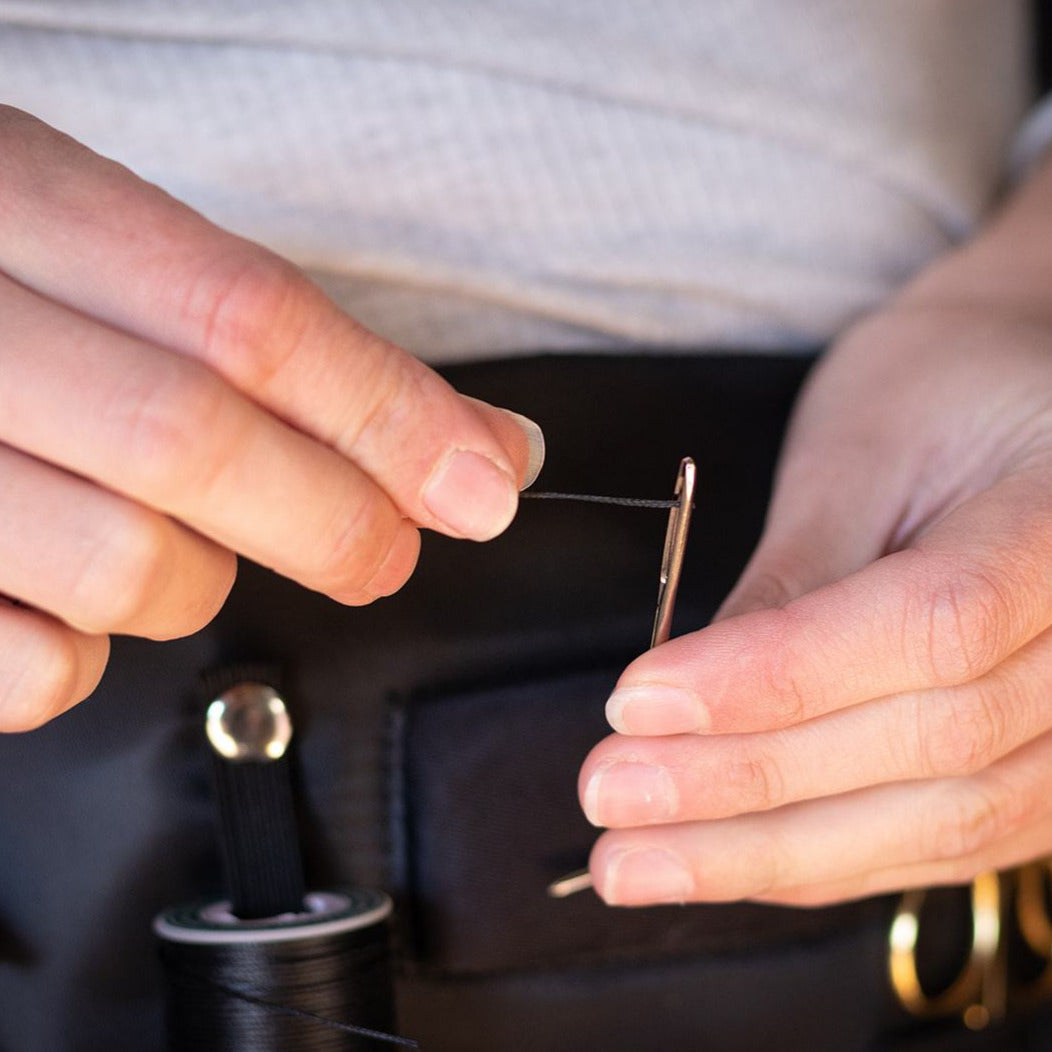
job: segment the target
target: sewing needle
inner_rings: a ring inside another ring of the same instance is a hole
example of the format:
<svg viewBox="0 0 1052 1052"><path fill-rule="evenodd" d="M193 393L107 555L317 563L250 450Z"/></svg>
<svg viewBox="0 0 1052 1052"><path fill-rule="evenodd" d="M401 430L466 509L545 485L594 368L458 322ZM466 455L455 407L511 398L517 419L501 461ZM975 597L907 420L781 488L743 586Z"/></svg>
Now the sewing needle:
<svg viewBox="0 0 1052 1052"><path fill-rule="evenodd" d="M695 463L687 456L680 463L674 491L675 504L670 510L661 564L657 604L650 645L650 650L666 642L670 637L675 602L683 567L688 532L693 508L696 473ZM589 870L583 869L559 878L548 886L548 894L555 898L564 898L593 886Z"/></svg>

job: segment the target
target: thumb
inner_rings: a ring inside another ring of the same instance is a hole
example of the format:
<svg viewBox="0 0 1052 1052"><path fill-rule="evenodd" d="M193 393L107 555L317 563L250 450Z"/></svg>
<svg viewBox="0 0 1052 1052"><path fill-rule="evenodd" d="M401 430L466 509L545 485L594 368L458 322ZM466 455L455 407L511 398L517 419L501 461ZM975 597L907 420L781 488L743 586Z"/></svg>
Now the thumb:
<svg viewBox="0 0 1052 1052"><path fill-rule="evenodd" d="M824 427L805 435L791 434L780 463L762 537L738 581L715 615L714 622L762 609L780 607L817 588L841 579L889 552L909 498L905 463L880 454L876 442L849 440Z"/></svg>

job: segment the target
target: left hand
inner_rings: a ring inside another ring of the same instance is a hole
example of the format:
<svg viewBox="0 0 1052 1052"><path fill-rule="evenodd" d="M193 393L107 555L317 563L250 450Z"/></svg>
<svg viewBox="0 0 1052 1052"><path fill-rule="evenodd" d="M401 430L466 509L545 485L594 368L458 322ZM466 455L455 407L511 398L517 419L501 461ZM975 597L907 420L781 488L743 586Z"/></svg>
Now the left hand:
<svg viewBox="0 0 1052 1052"><path fill-rule="evenodd" d="M801 398L786 445L765 532L753 559L713 625L644 654L624 672L606 710L616 733L593 749L580 774L580 797L589 820L606 827L591 856L596 891L612 905L751 899L813 906L906 887L967 881L980 870L1005 867L1052 852L1052 325L1048 320L968 303L912 303L908 301L854 328L820 365Z"/></svg>

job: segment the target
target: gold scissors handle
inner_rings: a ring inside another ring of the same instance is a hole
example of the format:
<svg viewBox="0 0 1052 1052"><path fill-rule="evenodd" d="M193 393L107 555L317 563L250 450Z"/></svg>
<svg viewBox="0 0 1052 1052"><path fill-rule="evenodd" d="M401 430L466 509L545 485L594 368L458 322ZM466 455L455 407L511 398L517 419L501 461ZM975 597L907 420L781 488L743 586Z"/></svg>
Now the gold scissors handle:
<svg viewBox="0 0 1052 1052"><path fill-rule="evenodd" d="M1006 965L1002 927L1003 896L1000 876L992 871L979 874L971 884L972 941L968 956L956 978L941 992L930 995L923 990L917 970L916 949L928 890L912 889L902 895L889 933L889 968L891 985L902 1006L914 1016L927 1018L960 1014L966 1026L976 1031L1005 1016L1007 993Z"/></svg>
<svg viewBox="0 0 1052 1052"><path fill-rule="evenodd" d="M1049 961L1052 967L1052 918L1049 913L1049 901L1046 891L1046 884L1052 880L1052 858L1046 858L1022 867L1018 872L1017 882L1016 915L1020 932L1029 949L1036 955Z"/></svg>
<svg viewBox="0 0 1052 1052"><path fill-rule="evenodd" d="M683 567L687 539L693 508L696 477L696 468L693 459L688 457L682 460L679 467L674 492L676 502L670 510L661 563L657 604L650 645L650 649L667 642L670 637L675 602ZM568 874L548 885L548 894L555 898L564 898L593 886L591 876L587 868Z"/></svg>
<svg viewBox="0 0 1052 1052"><path fill-rule="evenodd" d="M1052 858L1045 858L1003 873L985 872L976 877L971 886L973 936L969 953L954 981L942 991L931 996L923 990L917 973L916 953L927 890L910 890L902 895L891 929L889 940L889 968L891 984L903 1008L919 1018L959 1014L970 1029L982 1029L991 1022L1003 1019L1009 1007L1028 1007L1052 997L1052 918L1048 891L1052 880ZM1012 905L1018 934L1039 963L1044 962L1038 976L1021 985L1010 986L1008 980L1009 910Z"/></svg>
<svg viewBox="0 0 1052 1052"><path fill-rule="evenodd" d="M1047 890L1052 882L1052 858L1045 858L1019 868L1017 873L1016 892L1016 919L1020 935L1031 953L1046 963L1040 974L1022 989L1014 992L1014 1000L1025 1006L1030 1006L1047 1000L1052 994L1052 918L1049 911L1050 902Z"/></svg>
<svg viewBox="0 0 1052 1052"><path fill-rule="evenodd" d="M1052 919L1049 892L1052 882L1052 858L1044 858L1010 871L982 873L971 883L972 943L962 967L950 985L936 994L928 994L922 987L916 967L916 950L928 891L919 889L903 893L889 934L889 973L892 987L901 1005L913 1015L926 1018L960 1014L966 1026L977 1030L1004 1018L1009 1008L1030 1007L1052 996ZM1013 904L1015 924L1020 938L1042 967L1036 977L1022 984L1010 985L1008 953Z"/></svg>

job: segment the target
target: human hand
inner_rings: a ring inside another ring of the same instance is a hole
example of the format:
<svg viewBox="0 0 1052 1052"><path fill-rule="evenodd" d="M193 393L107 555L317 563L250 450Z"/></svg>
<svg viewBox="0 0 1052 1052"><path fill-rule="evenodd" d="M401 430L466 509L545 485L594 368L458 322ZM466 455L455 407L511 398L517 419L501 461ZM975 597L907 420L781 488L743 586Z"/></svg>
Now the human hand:
<svg viewBox="0 0 1052 1052"><path fill-rule="evenodd" d="M583 766L578 791L590 821L610 828L596 843L590 867L597 892L612 904L751 899L812 906L910 886L966 881L983 869L1008 866L1052 851L1052 324L1048 318L918 298L858 326L821 364L801 398L784 451L766 529L757 551L713 625L644 654L624 672L606 710L616 734L597 745Z"/></svg>
<svg viewBox="0 0 1052 1052"><path fill-rule="evenodd" d="M544 450L539 430L521 417L462 397L424 365L356 324L288 263L257 246L224 232L148 183L20 111L0 106L0 520L0 642L0 730L28 730L89 695L105 667L110 632L163 639L192 633L210 620L226 599L239 552L343 603L364 604L400 589L416 565L420 526L479 541L494 537L512 521L519 487L535 477Z"/></svg>

